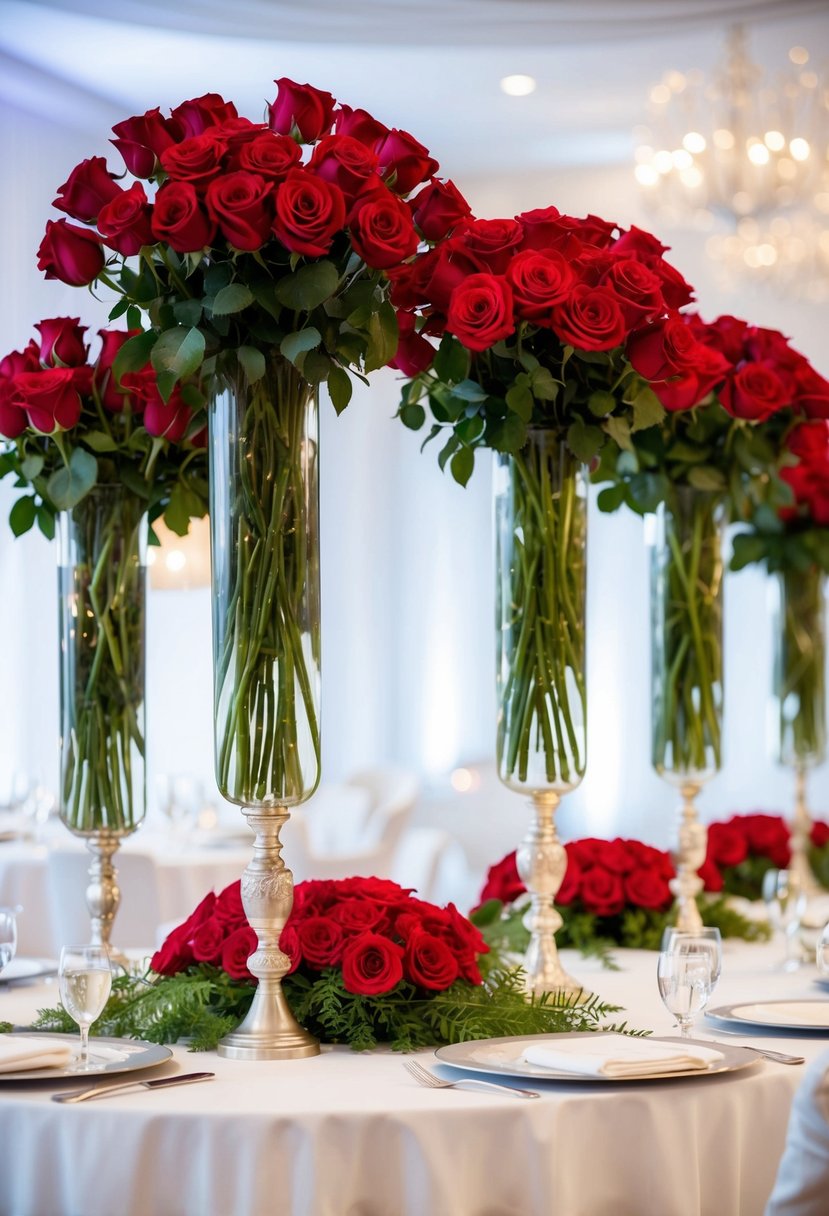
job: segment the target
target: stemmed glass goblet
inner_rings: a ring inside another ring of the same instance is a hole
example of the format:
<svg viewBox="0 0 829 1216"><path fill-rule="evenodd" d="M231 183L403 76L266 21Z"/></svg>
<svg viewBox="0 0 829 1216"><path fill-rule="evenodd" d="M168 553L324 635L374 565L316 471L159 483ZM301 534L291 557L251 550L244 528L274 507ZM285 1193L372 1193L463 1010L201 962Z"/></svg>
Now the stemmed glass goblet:
<svg viewBox="0 0 829 1216"><path fill-rule="evenodd" d="M829 921L822 931L816 947L816 963L821 976L829 980Z"/></svg>
<svg viewBox="0 0 829 1216"><path fill-rule="evenodd" d="M16 953L17 935L16 910L10 907L0 907L0 973L4 970Z"/></svg>
<svg viewBox="0 0 829 1216"><path fill-rule="evenodd" d="M773 928L782 931L785 941L785 955L780 969L789 972L797 970L803 961L798 935L801 921L806 906L807 898L796 873L791 870L769 869L763 877L762 892Z"/></svg>
<svg viewBox="0 0 829 1216"><path fill-rule="evenodd" d="M59 966L59 985L61 1002L65 1010L79 1026L81 1039L80 1050L71 1067L73 1071L88 1071L96 1066L90 1062L89 1043L89 1029L104 1009L110 994L112 974L109 953L102 946L65 946L61 951Z"/></svg>
<svg viewBox="0 0 829 1216"><path fill-rule="evenodd" d="M682 1038L691 1038L695 1018L707 1005L721 971L721 940L719 930L705 927L697 932L687 933L672 929L666 930L658 960L657 975L660 994L667 1009L676 1017Z"/></svg>

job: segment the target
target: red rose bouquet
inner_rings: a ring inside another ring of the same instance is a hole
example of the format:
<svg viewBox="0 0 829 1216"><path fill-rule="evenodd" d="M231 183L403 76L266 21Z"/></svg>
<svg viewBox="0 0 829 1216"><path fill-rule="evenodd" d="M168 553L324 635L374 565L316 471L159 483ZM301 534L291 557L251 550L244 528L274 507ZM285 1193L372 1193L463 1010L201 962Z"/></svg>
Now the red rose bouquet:
<svg viewBox="0 0 829 1216"><path fill-rule="evenodd" d="M355 877L341 880L308 881L297 884L293 910L279 943L292 962L282 985L297 1020L324 1042L343 1042L360 1051L384 1040L403 1050L494 1035L595 1029L614 1008L595 999L580 1005L561 1000L526 998L518 969L506 970L496 951L491 951L477 928L450 903L445 909L419 899L388 879ZM165 1043L189 1036L195 1048L211 1048L244 1017L256 983L246 965L258 942L245 917L238 881L217 895L210 892L186 921L171 933L151 961L147 979L115 979L112 997L99 1024L99 1032L134 1035ZM64 1025L66 1017L60 1010L43 1011L38 1026L55 1028Z"/></svg>
<svg viewBox="0 0 829 1216"><path fill-rule="evenodd" d="M130 327L148 317L149 327L126 342L113 365L117 381L150 359L165 403L183 377L200 373L209 378L213 397L214 537L223 537L214 565L217 776L223 794L244 806L270 798L296 803L313 791L321 767L318 715L319 651L316 473L318 457L316 391L325 382L336 411L346 408L352 393L351 371L360 378L389 362L396 350L397 326L386 276L413 256L420 245L449 233L469 210L454 187L435 178L438 164L414 137L338 102L325 91L282 78L264 121L251 121L215 93L185 102L164 116L157 108L115 125L115 141L133 184L118 180L99 156L83 161L60 188L55 206L70 216L50 223L39 253L41 270L68 283L104 283L119 295L111 316L126 314Z"/></svg>
<svg viewBox="0 0 829 1216"><path fill-rule="evenodd" d="M763 813L736 814L724 822L716 822L709 825L706 861L698 873L704 880L706 892L737 895L750 900L761 900L764 874L770 869L784 869L788 867L791 854L789 825L782 817ZM808 856L811 867L820 884L829 890L829 823L816 820L811 826L808 848Z"/></svg>
<svg viewBox="0 0 829 1216"><path fill-rule="evenodd" d="M586 953L605 955L611 946L658 949L665 929L672 920L673 898L668 883L676 875L670 854L635 840L587 838L566 843L567 865L564 880L555 900L564 924L556 933L557 945L577 947ZM522 922L527 906L525 887L517 872L515 852L489 869L478 907L470 915L492 946L520 951L526 948L529 935ZM753 939L766 935L762 926L752 925L718 899L708 899L704 910L705 924L718 925L723 934Z"/></svg>

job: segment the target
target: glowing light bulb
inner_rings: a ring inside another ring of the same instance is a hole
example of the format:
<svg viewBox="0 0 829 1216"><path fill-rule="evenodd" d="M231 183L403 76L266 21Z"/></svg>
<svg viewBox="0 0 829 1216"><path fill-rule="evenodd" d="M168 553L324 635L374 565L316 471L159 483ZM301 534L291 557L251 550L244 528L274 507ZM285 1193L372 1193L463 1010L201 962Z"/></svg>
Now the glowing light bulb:
<svg viewBox="0 0 829 1216"><path fill-rule="evenodd" d="M690 153L695 154L699 154L705 151L707 144L705 137L701 133L694 131L689 131L683 138L682 142L685 149Z"/></svg>
<svg viewBox="0 0 829 1216"><path fill-rule="evenodd" d="M510 96L526 96L534 92L537 87L536 79L528 75L520 74L514 74L503 77L500 82L501 91Z"/></svg>

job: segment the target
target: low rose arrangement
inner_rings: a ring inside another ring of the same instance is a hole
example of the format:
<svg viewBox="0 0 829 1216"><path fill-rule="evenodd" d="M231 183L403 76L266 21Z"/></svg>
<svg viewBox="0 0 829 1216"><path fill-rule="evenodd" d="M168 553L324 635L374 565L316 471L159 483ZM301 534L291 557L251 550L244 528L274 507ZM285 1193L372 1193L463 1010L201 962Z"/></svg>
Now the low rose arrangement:
<svg viewBox="0 0 829 1216"><path fill-rule="evenodd" d="M480 931L451 904L441 909L387 879L354 876L348 879L301 882L295 889L295 905L279 941L291 964L282 986L297 1020L323 1042L344 1043L360 1051L384 1041L401 1050L498 1035L615 1028L605 1021L617 1008L593 998L582 1004L548 994L530 998L525 995L521 970L506 965L495 948L488 946ZM211 1048L242 1020L251 1002L255 981L246 964L258 941L244 914L238 881L216 894L210 891L184 923L172 931L153 957L146 976L115 978L112 996L95 1030L170 1043L188 1037L194 1050ZM62 1008L41 1011L38 1028L61 1029L72 1025Z"/></svg>
<svg viewBox="0 0 829 1216"><path fill-rule="evenodd" d="M588 953L606 954L611 946L658 949L665 928L671 922L673 897L668 884L676 873L669 853L632 839L607 840L587 838L566 843L567 871L555 901L564 923L555 936L560 947L572 946ZM478 907L469 915L490 943L503 949L524 950L530 937L522 922L528 905L527 891L517 871L514 851L489 869ZM705 923L719 926L724 935L755 939L766 935L763 926L753 925L726 906L722 898L706 900Z"/></svg>
<svg viewBox="0 0 829 1216"><path fill-rule="evenodd" d="M732 894L751 900L761 900L763 878L768 869L785 869L791 860L789 824L781 816L759 813L731 816L728 820L709 824L706 861L699 871L707 892ZM813 871L820 884L829 889L829 823L817 819L811 826L808 857Z"/></svg>

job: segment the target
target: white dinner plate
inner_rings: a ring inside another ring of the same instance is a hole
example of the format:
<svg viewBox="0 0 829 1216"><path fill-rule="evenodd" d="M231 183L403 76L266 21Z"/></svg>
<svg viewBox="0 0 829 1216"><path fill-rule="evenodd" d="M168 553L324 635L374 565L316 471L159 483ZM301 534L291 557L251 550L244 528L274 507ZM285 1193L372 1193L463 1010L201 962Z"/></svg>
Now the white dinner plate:
<svg viewBox="0 0 829 1216"><path fill-rule="evenodd" d="M705 1015L706 1019L729 1028L736 1026L787 1030L806 1031L818 1034L829 1035L829 1001L825 997L796 1000L782 1000L747 1002L723 1006L707 1011Z"/></svg>
<svg viewBox="0 0 829 1216"><path fill-rule="evenodd" d="M439 1061L452 1067L479 1073L574 1083L595 1082L616 1084L621 1082L661 1080L696 1077L700 1078L743 1070L758 1063L761 1057L750 1048L736 1047L724 1044L659 1036L658 1042L695 1044L722 1052L722 1059L706 1068L677 1072L636 1074L621 1078L591 1075L560 1071L528 1063L521 1058L528 1047L548 1043L554 1046L562 1041L589 1037L593 1039L602 1032L568 1032L560 1034L543 1034L531 1036L511 1036L472 1041L440 1047L434 1052Z"/></svg>
<svg viewBox="0 0 829 1216"><path fill-rule="evenodd" d="M0 974L0 984L57 975L57 961L44 958L33 958L18 956L10 961Z"/></svg>
<svg viewBox="0 0 829 1216"><path fill-rule="evenodd" d="M84 1082L86 1078L101 1075L107 1076L146 1069L157 1066L171 1058L172 1050L165 1046L135 1039L96 1036L90 1039L90 1054L94 1063L96 1043L125 1055L127 1057L101 1063L82 1072L73 1070L70 1066L4 1072L0 1072L0 1083L12 1084L24 1081L51 1081L68 1079ZM80 1033L68 1034L34 1031L19 1031L21 1037L36 1037L47 1042L68 1043L74 1047L80 1044Z"/></svg>

